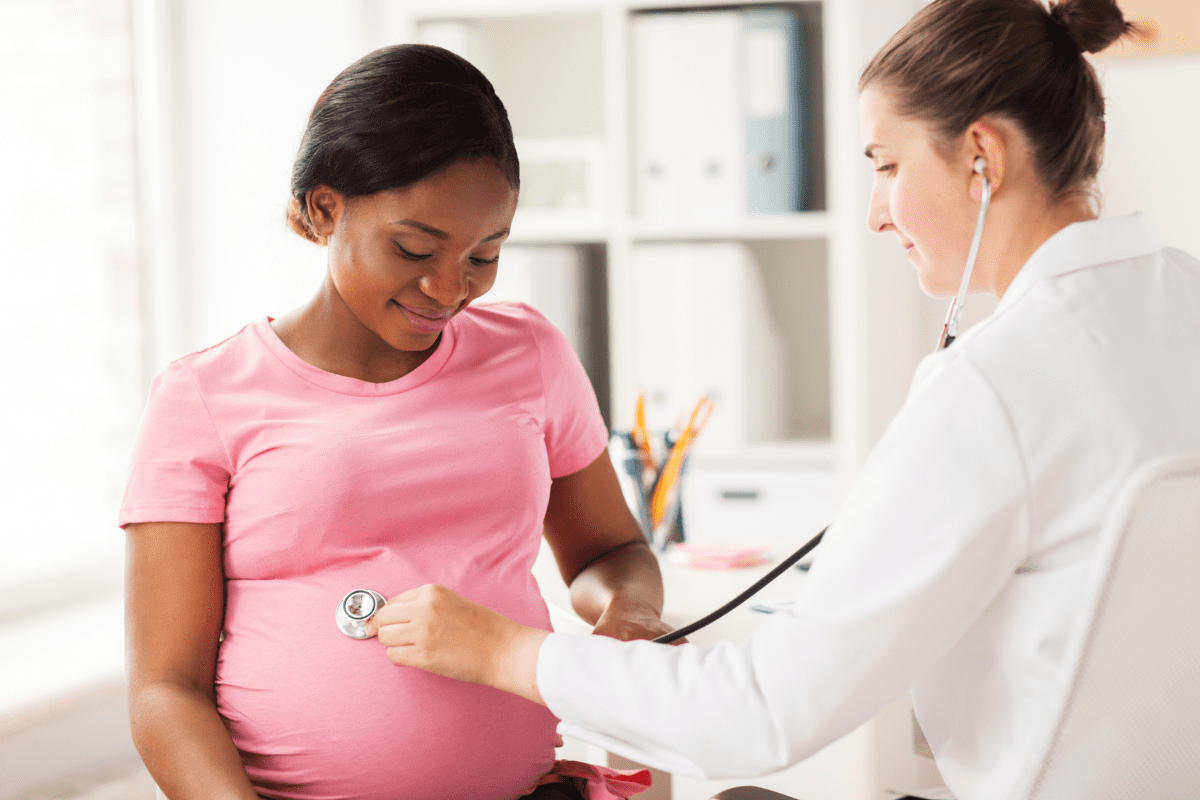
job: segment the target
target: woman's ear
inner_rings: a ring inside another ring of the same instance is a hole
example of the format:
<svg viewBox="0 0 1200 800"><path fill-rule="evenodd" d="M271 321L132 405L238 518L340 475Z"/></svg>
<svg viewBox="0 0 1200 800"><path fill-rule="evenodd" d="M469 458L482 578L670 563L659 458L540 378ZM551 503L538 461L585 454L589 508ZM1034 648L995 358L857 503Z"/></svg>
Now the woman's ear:
<svg viewBox="0 0 1200 800"><path fill-rule="evenodd" d="M967 168L970 172L969 187L969 195L973 201L980 202L982 198L983 184L985 179L990 182L991 191L994 195L1003 184L1007 166L1008 144L1000 128L987 122L980 120L968 127L965 139L965 156Z"/></svg>
<svg viewBox="0 0 1200 800"><path fill-rule="evenodd" d="M315 232L323 244L327 243L328 239L335 231L345 212L345 200L341 193L325 185L319 185L307 193L305 198L310 221Z"/></svg>

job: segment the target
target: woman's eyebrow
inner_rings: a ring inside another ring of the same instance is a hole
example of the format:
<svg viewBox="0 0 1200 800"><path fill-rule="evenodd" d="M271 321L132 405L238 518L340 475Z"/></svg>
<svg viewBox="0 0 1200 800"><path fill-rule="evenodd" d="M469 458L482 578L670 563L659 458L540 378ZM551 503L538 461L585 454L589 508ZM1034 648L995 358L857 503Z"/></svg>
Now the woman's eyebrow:
<svg viewBox="0 0 1200 800"><path fill-rule="evenodd" d="M446 232L421 222L408 219L394 221L390 224L412 227L422 231L441 240L448 240L451 236ZM481 240L481 243L490 241L501 238L510 232L510 228L505 228Z"/></svg>
<svg viewBox="0 0 1200 800"><path fill-rule="evenodd" d="M391 224L412 227L422 231L439 239L444 240L449 239L449 234L446 232L429 225L413 220L405 219L392 222Z"/></svg>
<svg viewBox="0 0 1200 800"><path fill-rule="evenodd" d="M869 160L874 158L873 150L881 145L877 143L871 143L865 148L864 153Z"/></svg>

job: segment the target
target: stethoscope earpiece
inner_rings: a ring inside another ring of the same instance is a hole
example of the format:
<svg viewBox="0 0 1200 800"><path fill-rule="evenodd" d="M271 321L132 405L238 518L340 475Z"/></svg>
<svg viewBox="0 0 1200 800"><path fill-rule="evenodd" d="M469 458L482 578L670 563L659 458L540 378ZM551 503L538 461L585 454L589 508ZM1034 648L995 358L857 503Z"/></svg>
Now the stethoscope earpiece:
<svg viewBox="0 0 1200 800"><path fill-rule="evenodd" d="M987 161L981 157L977 157L974 162L973 169L974 173L982 175L987 167Z"/></svg>

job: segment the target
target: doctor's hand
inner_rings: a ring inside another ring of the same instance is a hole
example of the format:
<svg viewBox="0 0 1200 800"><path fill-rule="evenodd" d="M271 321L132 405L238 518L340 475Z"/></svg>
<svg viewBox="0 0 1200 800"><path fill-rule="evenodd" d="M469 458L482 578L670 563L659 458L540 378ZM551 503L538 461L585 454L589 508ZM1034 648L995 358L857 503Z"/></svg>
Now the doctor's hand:
<svg viewBox="0 0 1200 800"><path fill-rule="evenodd" d="M394 664L414 667L453 679L486 685L524 697L545 706L536 686L536 670L538 651L548 632L523 626L486 607L469 600L444 587L430 584L403 593L389 600L367 625L367 633L376 635L386 649L388 659Z"/></svg>

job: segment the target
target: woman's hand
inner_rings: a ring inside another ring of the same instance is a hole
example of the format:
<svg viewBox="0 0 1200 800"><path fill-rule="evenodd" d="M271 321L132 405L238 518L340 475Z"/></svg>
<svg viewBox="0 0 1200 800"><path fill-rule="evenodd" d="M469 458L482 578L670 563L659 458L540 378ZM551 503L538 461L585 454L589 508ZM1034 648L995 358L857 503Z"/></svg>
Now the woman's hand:
<svg viewBox="0 0 1200 800"><path fill-rule="evenodd" d="M536 687L536 670L538 651L548 632L523 626L490 609L466 599L444 587L431 584L407 591L389 600L367 625L367 633L376 635L387 650L387 656L394 664L415 667L450 678L494 687L545 705Z"/></svg>
<svg viewBox="0 0 1200 800"><path fill-rule="evenodd" d="M622 640L655 638L672 630L660 618L663 602L663 587L657 560L626 503L607 451L600 454L592 464L577 472L554 479L544 523L544 535L554 554L564 581L570 588L572 606L579 615L594 626L594 633Z"/></svg>
<svg viewBox="0 0 1200 800"><path fill-rule="evenodd" d="M653 639L673 631L672 627L663 622L656 607L648 603L640 603L619 598L613 599L606 607L593 628L593 634L607 636L620 640Z"/></svg>

